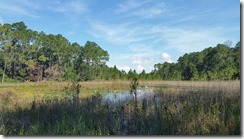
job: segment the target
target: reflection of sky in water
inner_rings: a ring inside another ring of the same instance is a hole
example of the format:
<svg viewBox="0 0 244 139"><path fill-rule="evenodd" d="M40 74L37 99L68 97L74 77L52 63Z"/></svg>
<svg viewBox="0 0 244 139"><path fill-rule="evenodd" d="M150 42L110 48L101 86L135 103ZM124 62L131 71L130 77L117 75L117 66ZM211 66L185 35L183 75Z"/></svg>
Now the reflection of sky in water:
<svg viewBox="0 0 244 139"><path fill-rule="evenodd" d="M103 101L110 102L120 102L131 101L129 100L133 99L133 94L128 91L118 91L120 92L116 91L118 92L111 92L107 94L104 96L103 97Z"/></svg>
<svg viewBox="0 0 244 139"><path fill-rule="evenodd" d="M105 102L110 102L114 103L121 102L127 102L133 100L134 96L134 93L132 93L129 91L113 91L115 92L111 92L103 96L102 100ZM138 102L142 101L144 99L142 98L152 99L155 93L152 90L148 89L144 89L142 90L137 90L137 98Z"/></svg>

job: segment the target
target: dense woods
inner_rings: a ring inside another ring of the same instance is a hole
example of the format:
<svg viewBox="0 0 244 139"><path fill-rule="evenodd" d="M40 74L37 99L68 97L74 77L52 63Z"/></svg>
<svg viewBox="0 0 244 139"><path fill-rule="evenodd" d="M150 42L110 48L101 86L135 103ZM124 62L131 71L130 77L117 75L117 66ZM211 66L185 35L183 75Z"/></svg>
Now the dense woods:
<svg viewBox="0 0 244 139"><path fill-rule="evenodd" d="M109 67L105 64L109 59L109 55L107 51L102 49L96 42L88 41L82 46L77 43L72 43L60 34L56 35L39 32L29 29L27 27L22 21L17 23L0 25L0 74L2 82L33 81L51 80L60 81L78 80L79 81L104 80L126 80L136 76L141 80L227 80L240 79L240 41L233 48L225 44L219 44L215 47L209 47L200 52L193 52L180 57L176 63L159 63L154 65L155 69L151 72L147 73L143 70L140 74L131 69L128 73L118 70L117 66Z"/></svg>
<svg viewBox="0 0 244 139"><path fill-rule="evenodd" d="M166 80L223 80L240 79L240 42L238 42L234 48L228 46L224 44L219 44L218 43L216 47L211 47L207 48L200 52L196 52L190 53L180 57L179 58L177 63L168 63L166 62L162 64L161 63L155 64L155 71L153 72L155 75L154 79L155 78Z"/></svg>

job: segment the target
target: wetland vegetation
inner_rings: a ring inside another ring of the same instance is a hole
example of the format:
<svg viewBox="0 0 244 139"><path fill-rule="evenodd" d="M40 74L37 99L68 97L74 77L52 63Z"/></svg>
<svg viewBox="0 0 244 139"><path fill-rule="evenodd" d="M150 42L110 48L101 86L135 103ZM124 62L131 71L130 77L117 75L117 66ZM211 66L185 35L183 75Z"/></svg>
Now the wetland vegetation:
<svg viewBox="0 0 244 139"><path fill-rule="evenodd" d="M130 82L117 83L113 83L114 85L91 82L86 84L80 83L79 87L72 88L72 85L57 83L52 83L58 85L59 90L50 91L47 98L45 95L36 97L33 99L22 98L21 93L17 92L5 91L1 92L1 124L0 133L4 135L240 135L240 126L241 116L240 109L241 105L240 96L240 86L239 81L205 82L201 83L189 82L184 82L175 82L170 85L161 82L161 86L152 87L153 82L147 82L152 86L139 85L137 89L137 102L134 101L134 94L131 94L129 87ZM21 84L17 87L15 83L11 85L1 85L1 88L20 88L30 89L30 85ZM39 88L41 83L32 83L33 87ZM77 98L71 97L77 94L77 89L81 90ZM92 83L94 88L85 88L90 86ZM128 88L126 90L123 84L127 84ZM114 95L108 95L108 92L112 93ZM50 90L54 89L50 86Z"/></svg>
<svg viewBox="0 0 244 139"><path fill-rule="evenodd" d="M72 43L60 34L56 35L31 30L22 22L0 25L0 74L2 81L0 85L0 134L5 135L241 135L241 113L240 64L240 41L233 47L228 46L228 44L218 44L214 47L207 48L200 52L193 52L180 57L176 63L159 63L154 65L154 69L147 74L144 70L138 74L134 69L127 72L118 69L116 66L110 67L105 63L109 61L109 56L108 52L102 49L97 43L89 41L83 46L77 43Z"/></svg>

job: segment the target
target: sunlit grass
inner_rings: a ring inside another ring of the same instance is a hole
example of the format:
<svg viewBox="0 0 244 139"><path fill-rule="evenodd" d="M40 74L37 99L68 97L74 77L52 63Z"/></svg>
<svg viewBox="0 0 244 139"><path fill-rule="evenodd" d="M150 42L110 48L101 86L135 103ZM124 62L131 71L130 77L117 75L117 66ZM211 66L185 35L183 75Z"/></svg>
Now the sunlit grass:
<svg viewBox="0 0 244 139"><path fill-rule="evenodd" d="M240 81L227 81L225 82L146 82L139 83L140 87L151 86L155 83L153 89L156 93L152 100L146 98L138 102L136 109L134 106L134 101L128 102L119 102L119 105L113 106L102 101L102 93L111 90L129 90L129 82L91 82L81 83L79 96L77 100L71 100L71 96L75 93L71 86L71 83L43 83L15 84L1 85L0 87L5 89L1 94L0 134L7 135L240 135L240 109L241 105L240 92Z"/></svg>

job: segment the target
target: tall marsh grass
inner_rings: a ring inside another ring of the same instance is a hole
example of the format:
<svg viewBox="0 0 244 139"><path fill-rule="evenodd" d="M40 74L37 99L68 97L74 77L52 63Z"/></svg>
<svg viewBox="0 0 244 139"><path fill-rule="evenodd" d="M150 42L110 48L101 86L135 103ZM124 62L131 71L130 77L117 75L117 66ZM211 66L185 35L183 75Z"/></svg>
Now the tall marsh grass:
<svg viewBox="0 0 244 139"><path fill-rule="evenodd" d="M66 97L55 99L35 99L28 103L28 107L23 107L19 104L15 105L15 98L14 94L10 92L3 94L1 98L0 127L0 134L5 135L241 135L241 114L240 82L216 82L215 84L201 83L195 83L181 85L177 84L173 87L173 83L169 86L160 84L154 90L156 93L152 100L145 98L137 104L138 106L134 108L134 102L119 102L119 105L113 106L107 102L102 101L102 96L99 91L91 96L84 99L77 98L78 103L72 103L71 97ZM147 84L139 83L145 85ZM78 90L73 90L74 92Z"/></svg>

